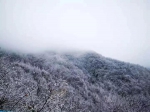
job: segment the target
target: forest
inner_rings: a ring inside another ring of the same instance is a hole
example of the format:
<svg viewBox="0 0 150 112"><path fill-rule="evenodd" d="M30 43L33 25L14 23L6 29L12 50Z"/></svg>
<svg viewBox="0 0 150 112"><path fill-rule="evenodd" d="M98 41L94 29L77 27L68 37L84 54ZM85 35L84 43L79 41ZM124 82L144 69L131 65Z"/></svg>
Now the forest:
<svg viewBox="0 0 150 112"><path fill-rule="evenodd" d="M93 52L85 52L79 53L67 52L61 53L52 51L34 54L24 54L7 51L0 49L0 110L3 110L15 112L150 112L150 69L137 65L120 61L105 57L97 53Z"/></svg>

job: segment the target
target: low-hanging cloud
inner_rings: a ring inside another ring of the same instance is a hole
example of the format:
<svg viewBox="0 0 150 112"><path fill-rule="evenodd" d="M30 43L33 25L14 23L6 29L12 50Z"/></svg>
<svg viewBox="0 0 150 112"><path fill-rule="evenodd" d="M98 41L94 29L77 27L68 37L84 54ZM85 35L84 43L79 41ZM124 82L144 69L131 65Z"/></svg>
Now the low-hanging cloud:
<svg viewBox="0 0 150 112"><path fill-rule="evenodd" d="M66 49L93 50L105 56L121 60L139 64L146 66L150 66L150 39L150 35L148 31L149 17L149 7L150 3L142 0L131 0L121 1L113 0L115 1L103 0L43 0L1 0L0 3L0 46L8 49L17 50L25 52L35 52L54 49Z"/></svg>

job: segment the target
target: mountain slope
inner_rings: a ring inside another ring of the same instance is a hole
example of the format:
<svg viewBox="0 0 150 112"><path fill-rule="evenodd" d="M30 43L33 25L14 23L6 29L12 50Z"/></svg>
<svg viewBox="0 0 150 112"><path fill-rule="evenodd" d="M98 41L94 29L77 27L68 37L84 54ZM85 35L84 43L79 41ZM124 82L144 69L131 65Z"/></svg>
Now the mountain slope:
<svg viewBox="0 0 150 112"><path fill-rule="evenodd" d="M10 110L18 112L79 112L149 112L150 108L150 70L147 69L138 65L130 64L104 57L98 54L93 52L83 53L66 53L48 52L41 54L34 54L26 55L7 52L1 50L0 53L0 109L5 110Z"/></svg>

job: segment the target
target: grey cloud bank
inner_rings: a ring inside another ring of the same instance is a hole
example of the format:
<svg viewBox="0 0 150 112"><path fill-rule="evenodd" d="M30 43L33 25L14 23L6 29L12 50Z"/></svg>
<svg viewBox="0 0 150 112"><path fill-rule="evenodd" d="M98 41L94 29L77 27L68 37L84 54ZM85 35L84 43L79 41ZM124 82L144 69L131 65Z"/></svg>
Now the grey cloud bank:
<svg viewBox="0 0 150 112"><path fill-rule="evenodd" d="M0 46L9 49L30 52L36 52L45 50L56 49L70 49L89 50L93 50L105 56L145 66L150 66L150 35L149 31L150 19L150 14L149 10L150 3L145 0L133 0L119 1L115 0L111 1L107 0L44 0L46 1L38 0L0 0Z"/></svg>

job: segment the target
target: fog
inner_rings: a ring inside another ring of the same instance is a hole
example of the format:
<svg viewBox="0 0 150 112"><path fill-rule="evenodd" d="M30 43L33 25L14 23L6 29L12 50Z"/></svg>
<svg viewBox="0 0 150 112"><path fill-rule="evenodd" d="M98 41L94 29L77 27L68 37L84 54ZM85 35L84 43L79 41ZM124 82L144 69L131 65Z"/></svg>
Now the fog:
<svg viewBox="0 0 150 112"><path fill-rule="evenodd" d="M0 47L13 50L27 52L36 52L55 49L64 49L69 50L73 49L84 50L92 50L104 56L109 57L127 62L138 64L145 66L150 67L150 35L149 31L150 21L150 2L147 0L83 0L0 0Z"/></svg>

